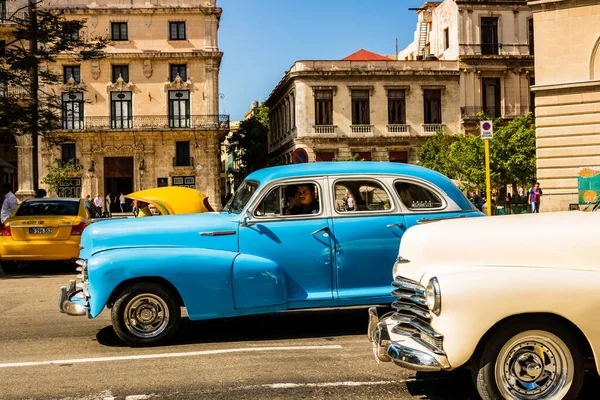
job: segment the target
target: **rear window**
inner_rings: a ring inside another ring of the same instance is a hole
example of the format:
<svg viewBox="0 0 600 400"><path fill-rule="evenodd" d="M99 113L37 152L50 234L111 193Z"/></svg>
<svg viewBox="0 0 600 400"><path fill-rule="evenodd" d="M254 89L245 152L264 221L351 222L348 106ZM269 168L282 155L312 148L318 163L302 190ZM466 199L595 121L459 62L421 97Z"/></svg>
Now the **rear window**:
<svg viewBox="0 0 600 400"><path fill-rule="evenodd" d="M23 202L14 216L75 216L78 214L79 202L75 201L63 201L50 200L46 201Z"/></svg>

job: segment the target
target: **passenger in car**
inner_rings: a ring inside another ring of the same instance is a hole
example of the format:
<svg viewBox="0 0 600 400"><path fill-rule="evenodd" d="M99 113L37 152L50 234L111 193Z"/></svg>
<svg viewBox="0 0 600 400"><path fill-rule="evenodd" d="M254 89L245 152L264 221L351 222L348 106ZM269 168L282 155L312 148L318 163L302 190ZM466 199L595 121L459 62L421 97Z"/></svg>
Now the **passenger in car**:
<svg viewBox="0 0 600 400"><path fill-rule="evenodd" d="M299 184L297 186L295 198L295 205L286 211L286 215L319 214L319 203L316 199L315 193L315 189L314 185L310 184Z"/></svg>

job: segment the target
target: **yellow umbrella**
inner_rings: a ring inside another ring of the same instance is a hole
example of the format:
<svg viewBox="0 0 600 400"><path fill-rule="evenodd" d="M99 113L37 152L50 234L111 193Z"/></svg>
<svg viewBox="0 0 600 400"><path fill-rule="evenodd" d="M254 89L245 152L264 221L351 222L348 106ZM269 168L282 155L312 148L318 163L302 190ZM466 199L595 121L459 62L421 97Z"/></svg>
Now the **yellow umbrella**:
<svg viewBox="0 0 600 400"><path fill-rule="evenodd" d="M196 190L184 187L171 186L148 189L134 192L125 196L127 198L144 202L151 204L164 215L177 214L190 214L195 213L210 212L214 211L209 204L207 196Z"/></svg>

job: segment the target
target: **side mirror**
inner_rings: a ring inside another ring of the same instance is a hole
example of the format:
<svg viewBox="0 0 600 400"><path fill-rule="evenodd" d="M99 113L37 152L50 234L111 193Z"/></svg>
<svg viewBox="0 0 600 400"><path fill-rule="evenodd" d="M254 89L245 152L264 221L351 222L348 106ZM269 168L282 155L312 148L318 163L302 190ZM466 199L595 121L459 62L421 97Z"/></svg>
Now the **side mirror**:
<svg viewBox="0 0 600 400"><path fill-rule="evenodd" d="M247 211L242 218L240 222L242 226L250 226L254 224L254 223L252 220L252 215Z"/></svg>

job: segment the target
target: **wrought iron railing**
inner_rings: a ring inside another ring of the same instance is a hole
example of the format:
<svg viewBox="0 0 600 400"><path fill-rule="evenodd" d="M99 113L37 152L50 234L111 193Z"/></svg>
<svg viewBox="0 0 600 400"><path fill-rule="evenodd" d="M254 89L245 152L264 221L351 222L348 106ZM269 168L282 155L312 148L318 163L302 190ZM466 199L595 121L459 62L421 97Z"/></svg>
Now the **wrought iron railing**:
<svg viewBox="0 0 600 400"><path fill-rule="evenodd" d="M524 115L530 112L530 108L527 104L526 106L517 106L493 107L471 106L461 107L461 115L463 119L477 119L480 113L483 113L487 116L493 118L503 117L506 118L512 118Z"/></svg>
<svg viewBox="0 0 600 400"><path fill-rule="evenodd" d="M27 11L24 10L18 11L15 13L7 10L4 10L0 11L0 24L9 24L16 23L17 20L22 20L27 19L28 15ZM26 6L26 2L25 1L24 6Z"/></svg>
<svg viewBox="0 0 600 400"><path fill-rule="evenodd" d="M173 166L176 167L180 167L193 166L194 164L194 158L192 157L173 157Z"/></svg>
<svg viewBox="0 0 600 400"><path fill-rule="evenodd" d="M209 130L228 131L230 126L229 115L222 114L218 115L194 115L181 117L159 116L121 116L117 117L105 116L93 116L85 117L83 122L72 128L65 128L63 125L63 129L70 129L98 131L105 130L152 130L175 129L188 129Z"/></svg>
<svg viewBox="0 0 600 400"><path fill-rule="evenodd" d="M13 85L0 84L0 97L4 98L7 97L15 97L23 99L26 98L30 98L30 93L29 89L21 86Z"/></svg>

